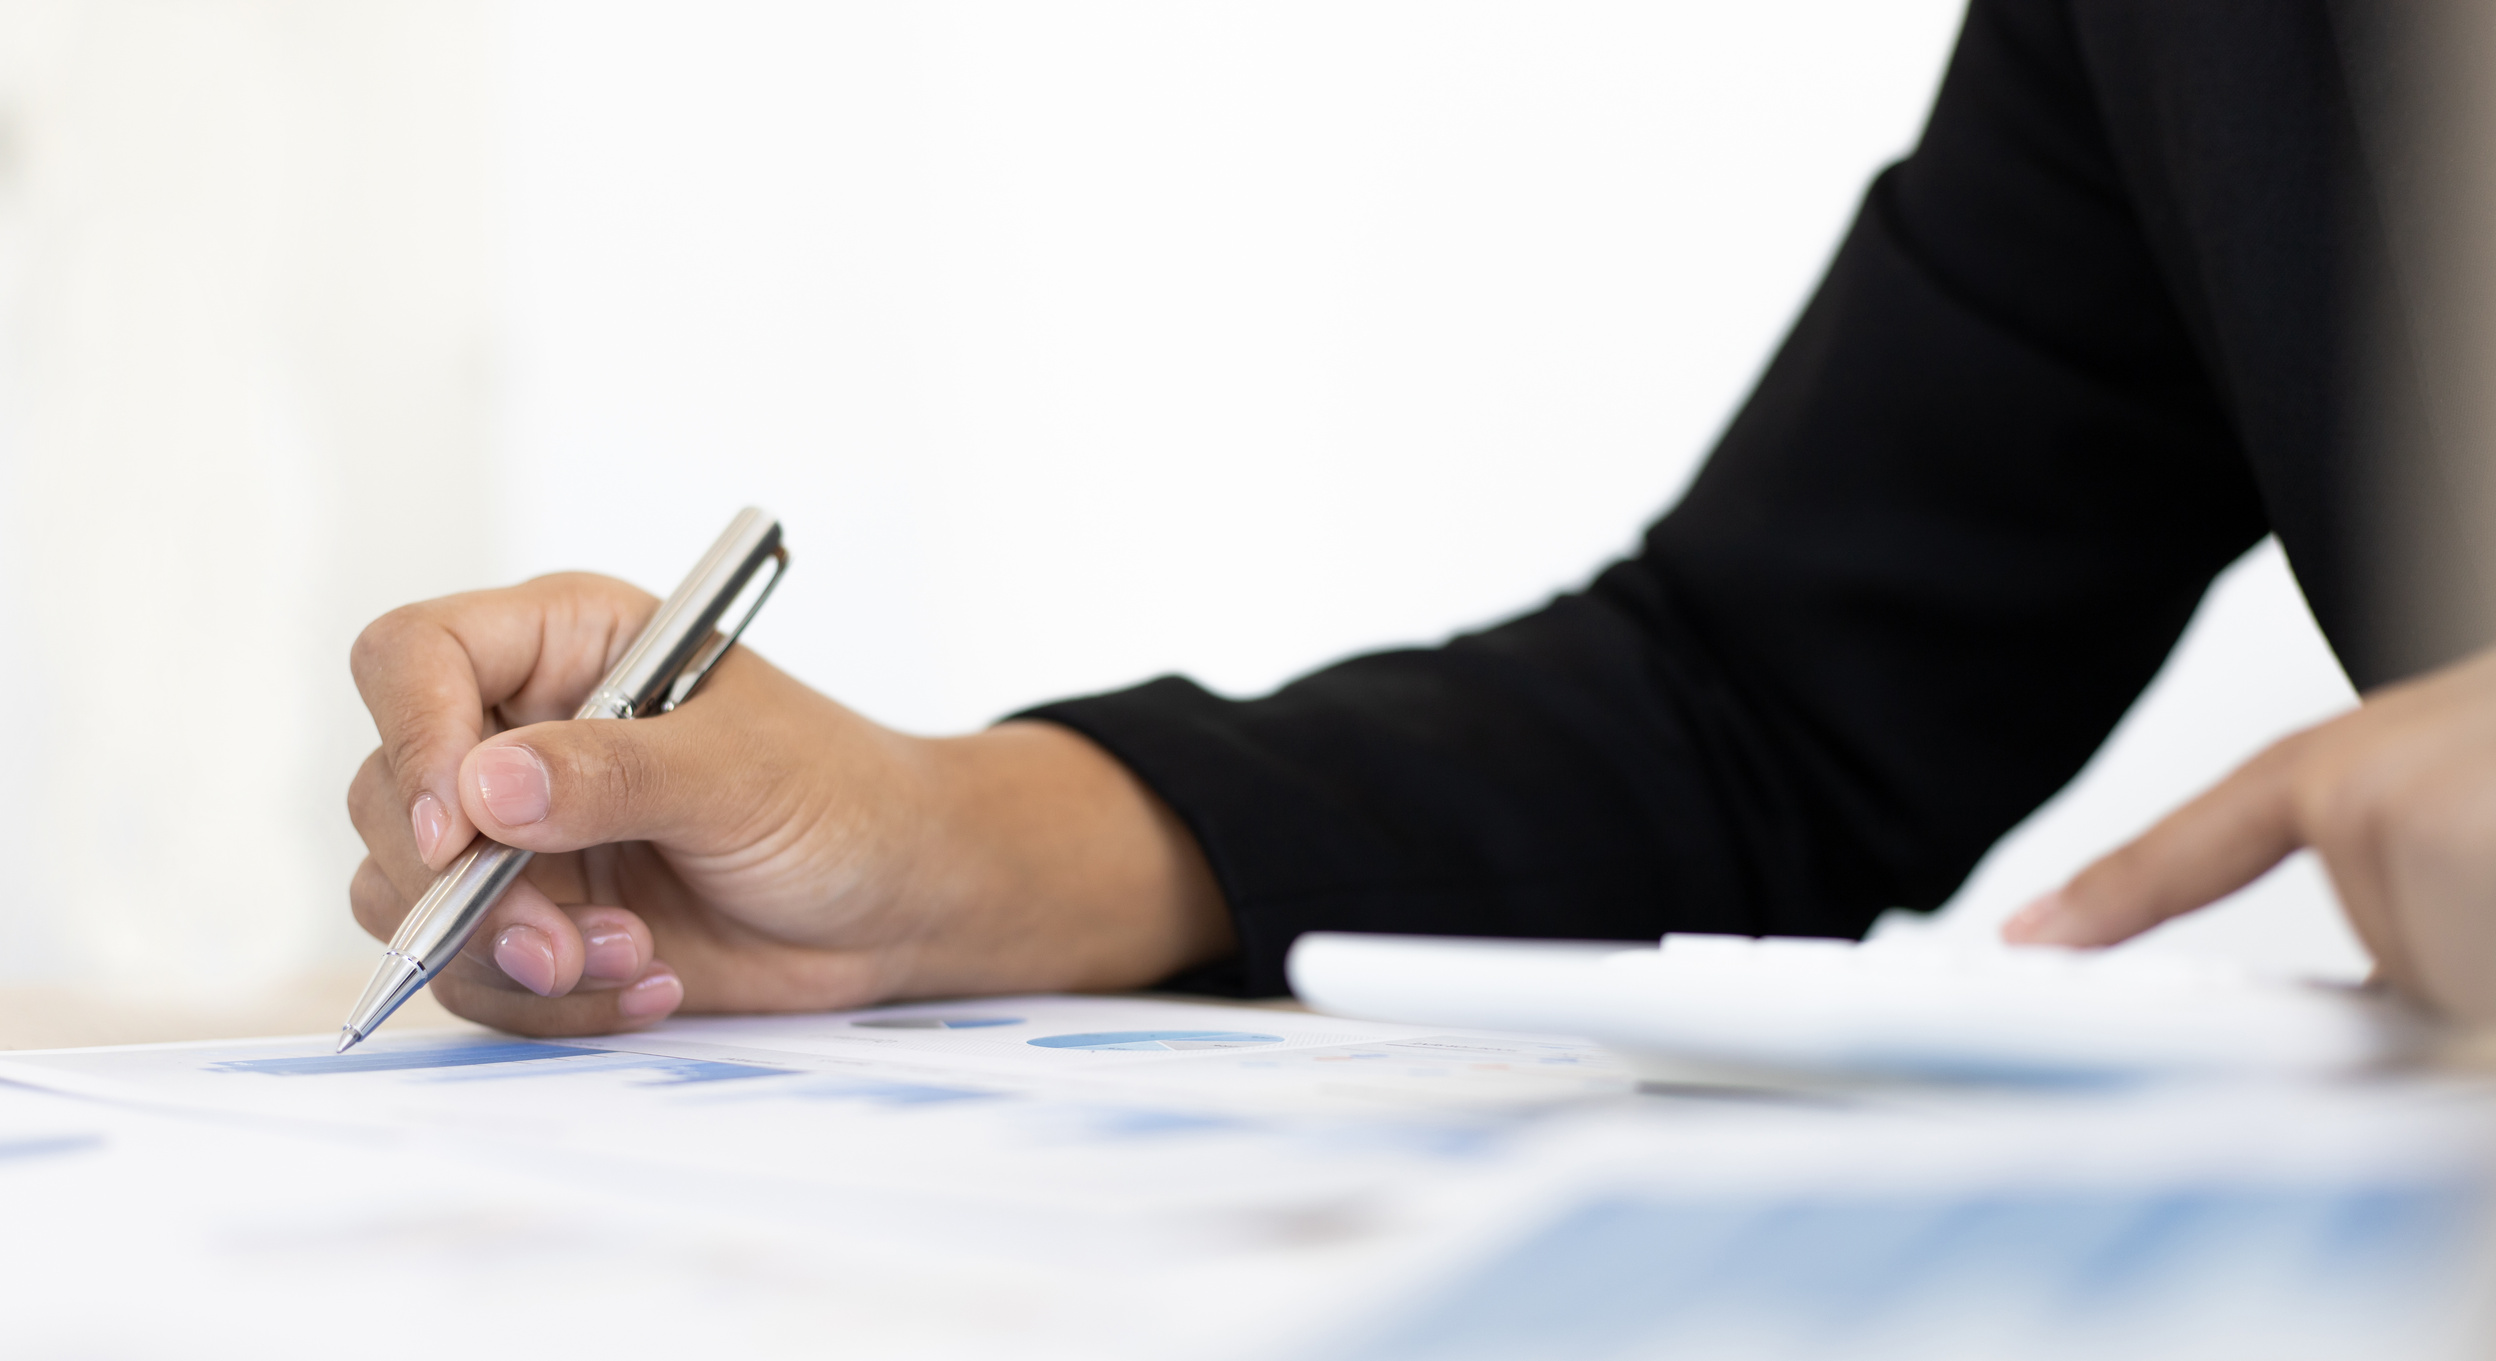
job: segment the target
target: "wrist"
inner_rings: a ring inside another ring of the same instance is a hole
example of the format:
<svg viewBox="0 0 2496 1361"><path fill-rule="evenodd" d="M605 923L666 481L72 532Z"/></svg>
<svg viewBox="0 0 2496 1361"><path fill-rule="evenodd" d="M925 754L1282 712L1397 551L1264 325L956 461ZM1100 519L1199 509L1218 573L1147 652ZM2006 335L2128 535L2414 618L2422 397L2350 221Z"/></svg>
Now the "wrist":
<svg viewBox="0 0 2496 1361"><path fill-rule="evenodd" d="M922 905L903 914L925 925L901 986L917 996L1020 989L1105 990L1145 986L1235 949L1228 911L1199 846L1174 811L1115 758L1075 731L1045 722L1014 721L965 737L913 740L920 791L906 855L910 892Z"/></svg>

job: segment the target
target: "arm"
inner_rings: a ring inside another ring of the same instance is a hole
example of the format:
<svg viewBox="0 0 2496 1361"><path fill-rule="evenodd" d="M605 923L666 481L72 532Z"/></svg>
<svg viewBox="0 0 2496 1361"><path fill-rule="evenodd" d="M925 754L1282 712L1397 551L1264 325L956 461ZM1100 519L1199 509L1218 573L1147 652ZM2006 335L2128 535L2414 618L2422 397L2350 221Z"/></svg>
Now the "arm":
<svg viewBox="0 0 2496 1361"><path fill-rule="evenodd" d="M948 991L1136 984L1213 960L1228 986L1277 992L1288 941L1311 926L1627 938L1673 929L1854 934L1882 907L1937 905L1992 840L2074 773L2153 672L2213 574L2263 532L2260 501L2128 209L2060 9L2030 0L1978 4L1921 147L1875 186L1829 277L1685 502L1651 532L1640 554L1537 613L1437 649L1354 659L1254 702L1224 702L1179 679L1033 711L1030 722L940 744L885 733L740 654L714 686L727 703L585 737L550 719L574 698L555 677L593 672L633 611L574 581L448 602L384 630L358 660L386 742L355 794L373 862L359 880L358 915L383 932L471 825L543 851L595 848L540 873L445 1000L513 1029L593 1029L641 1016L595 995L632 980L702 1008L829 1006ZM546 817L517 824L492 813L495 749L517 743L544 761ZM409 815L428 791L456 810L453 834L419 863ZM485 623L519 635L582 613L581 637L531 653ZM584 918L631 941L593 969ZM651 985L654 954L682 980Z"/></svg>
<svg viewBox="0 0 2496 1361"><path fill-rule="evenodd" d="M1353 659L1256 701L1227 703L1177 679L1034 711L1085 732L1142 774L1195 832L1231 907L1244 952L1227 982L1251 992L1277 991L1289 939L1312 927L1625 938L1678 930L1854 935L1885 907L1940 904L1994 840L2076 772L2160 664L2212 576L2266 527L2252 481L2131 212L2061 7L2026 2L1976 4L1921 146L1876 184L1826 280L1688 495L1631 558L1537 613L1437 649Z"/></svg>

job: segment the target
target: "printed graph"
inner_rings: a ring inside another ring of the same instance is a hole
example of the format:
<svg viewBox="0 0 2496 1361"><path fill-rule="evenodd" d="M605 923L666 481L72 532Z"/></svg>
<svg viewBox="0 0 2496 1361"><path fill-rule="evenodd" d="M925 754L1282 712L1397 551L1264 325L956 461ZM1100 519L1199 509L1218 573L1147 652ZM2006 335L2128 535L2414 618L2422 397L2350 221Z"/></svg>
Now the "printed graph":
<svg viewBox="0 0 2496 1361"><path fill-rule="evenodd" d="M610 1051L590 1051L599 1057L567 1060L557 1067L519 1068L504 1066L468 1067L440 1074L434 1081L463 1082L522 1080L548 1075L576 1075L601 1072L647 1074L636 1086L669 1086L744 1080L786 1075L794 1070L741 1062Z"/></svg>
<svg viewBox="0 0 2496 1361"><path fill-rule="evenodd" d="M1953 1338L1950 1355L2171 1356L2182 1338L2234 1338L2236 1355L2406 1355L2400 1330L2432 1316L2482 1202L2476 1187L2453 1185L2291 1185L1849 1198L1598 1198L1559 1218L1335 1361L1584 1361L1738 1352L1745 1356L1918 1355L1913 1339Z"/></svg>
<svg viewBox="0 0 2496 1361"><path fill-rule="evenodd" d="M615 1051L579 1046L526 1041L472 1044L229 1061L210 1065L208 1071L294 1077L384 1072L433 1073L442 1081L484 1081L533 1078L561 1074L643 1072L652 1075L643 1085L677 1085L778 1076L791 1070L754 1064ZM543 1060L564 1060L560 1065L545 1065Z"/></svg>
<svg viewBox="0 0 2496 1361"><path fill-rule="evenodd" d="M1283 1037L1252 1032L1207 1030L1157 1030L1084 1033L1039 1037L1026 1042L1032 1046L1055 1049L1107 1051L1178 1051L1243 1048L1282 1043Z"/></svg>
<svg viewBox="0 0 2496 1361"><path fill-rule="evenodd" d="M343 1054L326 1054L227 1061L208 1065L208 1071L289 1077L456 1068L597 1055L607 1051L583 1047L537 1042L517 1041L399 1049L363 1049Z"/></svg>
<svg viewBox="0 0 2496 1361"><path fill-rule="evenodd" d="M100 1149L105 1146L105 1138L96 1134L70 1134L50 1136L12 1138L0 1138L0 1163L21 1160L43 1158Z"/></svg>

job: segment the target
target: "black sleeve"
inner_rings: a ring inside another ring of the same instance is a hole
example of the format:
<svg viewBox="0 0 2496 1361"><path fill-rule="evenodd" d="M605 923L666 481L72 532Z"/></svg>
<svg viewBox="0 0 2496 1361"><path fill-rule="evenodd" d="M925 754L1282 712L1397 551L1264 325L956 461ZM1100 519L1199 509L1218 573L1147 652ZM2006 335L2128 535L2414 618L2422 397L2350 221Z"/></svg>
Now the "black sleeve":
<svg viewBox="0 0 2496 1361"><path fill-rule="evenodd" d="M2155 94L2092 88L2059 3L1977 0L1919 148L1876 181L1821 287L1684 500L1650 531L1639 554L1532 614L1434 649L1382 653L1335 664L1261 699L1229 702L1179 677L1029 711L1092 737L1157 789L1197 835L1236 917L1242 956L1194 984L1274 994L1288 943L1309 928L1597 938L1651 937L1668 930L1855 936L1886 906L1937 907L1995 839L2073 775L2157 669L2213 575L2266 530L2252 481L2127 204L2098 120L2100 102Z"/></svg>

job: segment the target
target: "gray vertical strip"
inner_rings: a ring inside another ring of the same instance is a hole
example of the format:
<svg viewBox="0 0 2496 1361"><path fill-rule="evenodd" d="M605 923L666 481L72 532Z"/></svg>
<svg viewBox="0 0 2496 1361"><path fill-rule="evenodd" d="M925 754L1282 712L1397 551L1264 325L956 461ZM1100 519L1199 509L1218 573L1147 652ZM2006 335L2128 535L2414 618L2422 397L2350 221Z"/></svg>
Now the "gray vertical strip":
<svg viewBox="0 0 2496 1361"><path fill-rule="evenodd" d="M2379 674L2410 675L2459 659L2496 642L2496 77L2496 8L2478 0L2427 0L2415 5L2335 4L2370 196L2348 206L2351 235L2379 248L2355 285L2365 291L2349 350L2369 424L2352 436L2369 502L2360 560L2371 567L2369 651L2389 663Z"/></svg>

